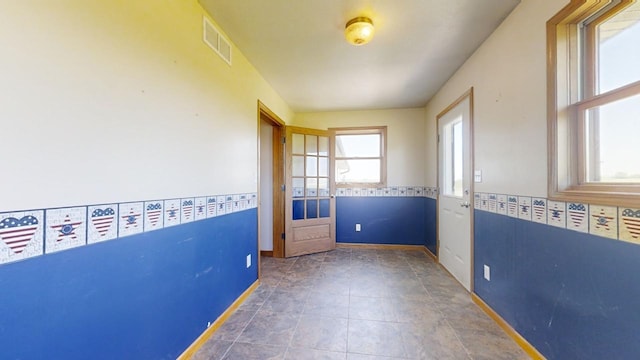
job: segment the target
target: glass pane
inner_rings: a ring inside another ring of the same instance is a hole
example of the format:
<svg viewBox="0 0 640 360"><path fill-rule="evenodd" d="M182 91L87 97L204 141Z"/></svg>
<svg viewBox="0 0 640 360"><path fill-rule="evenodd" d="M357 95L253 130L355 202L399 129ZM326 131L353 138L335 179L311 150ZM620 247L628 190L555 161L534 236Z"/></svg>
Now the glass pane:
<svg viewBox="0 0 640 360"><path fill-rule="evenodd" d="M463 166L463 139L462 116L459 116L443 127L442 141L443 163L443 194L448 196L463 197L463 192L462 174Z"/></svg>
<svg viewBox="0 0 640 360"><path fill-rule="evenodd" d="M304 154L304 135L300 134L292 134L292 153L297 154Z"/></svg>
<svg viewBox="0 0 640 360"><path fill-rule="evenodd" d="M380 159L364 160L357 159L355 160L336 160L336 182L361 183L378 183L381 181L380 176Z"/></svg>
<svg viewBox="0 0 640 360"><path fill-rule="evenodd" d="M329 196L329 179L327 178L319 178L318 181L318 196L322 197Z"/></svg>
<svg viewBox="0 0 640 360"><path fill-rule="evenodd" d="M326 157L320 157L319 159L318 157L319 163L318 176L328 176L329 159Z"/></svg>
<svg viewBox="0 0 640 360"><path fill-rule="evenodd" d="M359 135L336 135L336 157L381 157L381 152L380 146L381 144L381 134L361 134Z"/></svg>
<svg viewBox="0 0 640 360"><path fill-rule="evenodd" d="M292 156L292 175L295 176L304 176L304 156Z"/></svg>
<svg viewBox="0 0 640 360"><path fill-rule="evenodd" d="M304 197L304 189L305 185L304 182L304 178L293 178L292 181L292 187L293 185L292 193L294 198Z"/></svg>
<svg viewBox="0 0 640 360"><path fill-rule="evenodd" d="M318 217L318 211L317 206L318 208L317 200L307 200L307 218L309 219Z"/></svg>
<svg viewBox="0 0 640 360"><path fill-rule="evenodd" d="M599 93L603 93L630 83L640 80L640 45L640 21L638 21L638 14L640 14L640 2L636 2L619 13L598 26L597 32L598 36L598 69Z"/></svg>
<svg viewBox="0 0 640 360"><path fill-rule="evenodd" d="M588 110L586 114L586 159L587 181L594 182L640 183L640 163L635 156L640 153L640 141L636 138L640 132L640 94L625 99Z"/></svg>
<svg viewBox="0 0 640 360"><path fill-rule="evenodd" d="M293 203L293 220L297 220L304 219L304 200L294 200Z"/></svg>
<svg viewBox="0 0 640 360"><path fill-rule="evenodd" d="M453 155L452 159L453 161L452 167L453 171L453 194L456 196L463 197L463 184L462 180L463 178L462 174L463 168L463 151L462 147L463 143L462 132L462 121L456 123L452 125L453 138L453 142L452 147L453 151Z"/></svg>
<svg viewBox="0 0 640 360"><path fill-rule="evenodd" d="M318 176L317 161L318 158L314 156L307 156L306 159L307 163L306 172L306 176Z"/></svg>
<svg viewBox="0 0 640 360"><path fill-rule="evenodd" d="M327 156L329 155L328 150L329 152L329 138L327 137L321 136L319 137L318 148L318 154L322 156Z"/></svg>
<svg viewBox="0 0 640 360"><path fill-rule="evenodd" d="M317 192L318 180L317 178L307 178L306 181L306 193L308 197L315 197L317 196Z"/></svg>
<svg viewBox="0 0 640 360"><path fill-rule="evenodd" d="M318 141L318 137L313 135L306 135L306 154L309 155L317 155L318 151L317 146Z"/></svg>
<svg viewBox="0 0 640 360"><path fill-rule="evenodd" d="M325 218L330 217L330 200L328 199L323 199L319 200L319 210L320 218Z"/></svg>

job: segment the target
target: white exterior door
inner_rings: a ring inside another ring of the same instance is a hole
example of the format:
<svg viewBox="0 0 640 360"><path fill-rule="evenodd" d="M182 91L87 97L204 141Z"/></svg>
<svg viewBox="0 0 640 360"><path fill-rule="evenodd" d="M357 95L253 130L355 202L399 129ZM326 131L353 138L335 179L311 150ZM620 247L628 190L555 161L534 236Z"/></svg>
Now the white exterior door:
<svg viewBox="0 0 640 360"><path fill-rule="evenodd" d="M460 99L440 114L437 119L439 140L438 145L438 181L439 185L438 212L438 256L440 262L467 290L471 291L472 268L471 257L471 212L473 211L471 181L472 177L471 150L471 117L472 91Z"/></svg>

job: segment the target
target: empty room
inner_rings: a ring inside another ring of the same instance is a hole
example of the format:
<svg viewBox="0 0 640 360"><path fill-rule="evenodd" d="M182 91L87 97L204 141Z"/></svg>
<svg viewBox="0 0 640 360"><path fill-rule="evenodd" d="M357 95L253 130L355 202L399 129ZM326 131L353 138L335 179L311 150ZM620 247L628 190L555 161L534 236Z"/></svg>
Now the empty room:
<svg viewBox="0 0 640 360"><path fill-rule="evenodd" d="M640 1L636 0L271 0L61 1L25 0L0 4L0 359L333 359L350 360L417 359L633 359L640 358L640 281L640 140Z"/></svg>

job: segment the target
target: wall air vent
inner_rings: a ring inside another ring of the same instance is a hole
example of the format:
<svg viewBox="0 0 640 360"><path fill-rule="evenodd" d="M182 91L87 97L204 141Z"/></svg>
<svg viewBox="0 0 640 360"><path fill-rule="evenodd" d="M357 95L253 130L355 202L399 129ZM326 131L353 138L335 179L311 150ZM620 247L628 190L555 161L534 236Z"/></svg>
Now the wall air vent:
<svg viewBox="0 0 640 360"><path fill-rule="evenodd" d="M205 17L203 17L203 39L206 44L210 47L226 62L231 66L231 44L220 32L212 23L212 22Z"/></svg>

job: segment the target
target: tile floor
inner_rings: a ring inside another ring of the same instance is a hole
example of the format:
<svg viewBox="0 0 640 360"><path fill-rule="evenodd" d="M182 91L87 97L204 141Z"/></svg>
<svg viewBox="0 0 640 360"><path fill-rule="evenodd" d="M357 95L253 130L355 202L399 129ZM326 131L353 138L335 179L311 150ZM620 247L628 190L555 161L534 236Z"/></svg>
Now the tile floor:
<svg viewBox="0 0 640 360"><path fill-rule="evenodd" d="M256 290L196 354L192 359L233 359L246 360L289 359L293 360L322 359L362 360L393 359L528 359L527 355L485 314L471 301L468 292L430 258L420 251L353 249L340 248L330 252L287 259L261 258L262 273L261 284Z"/></svg>

